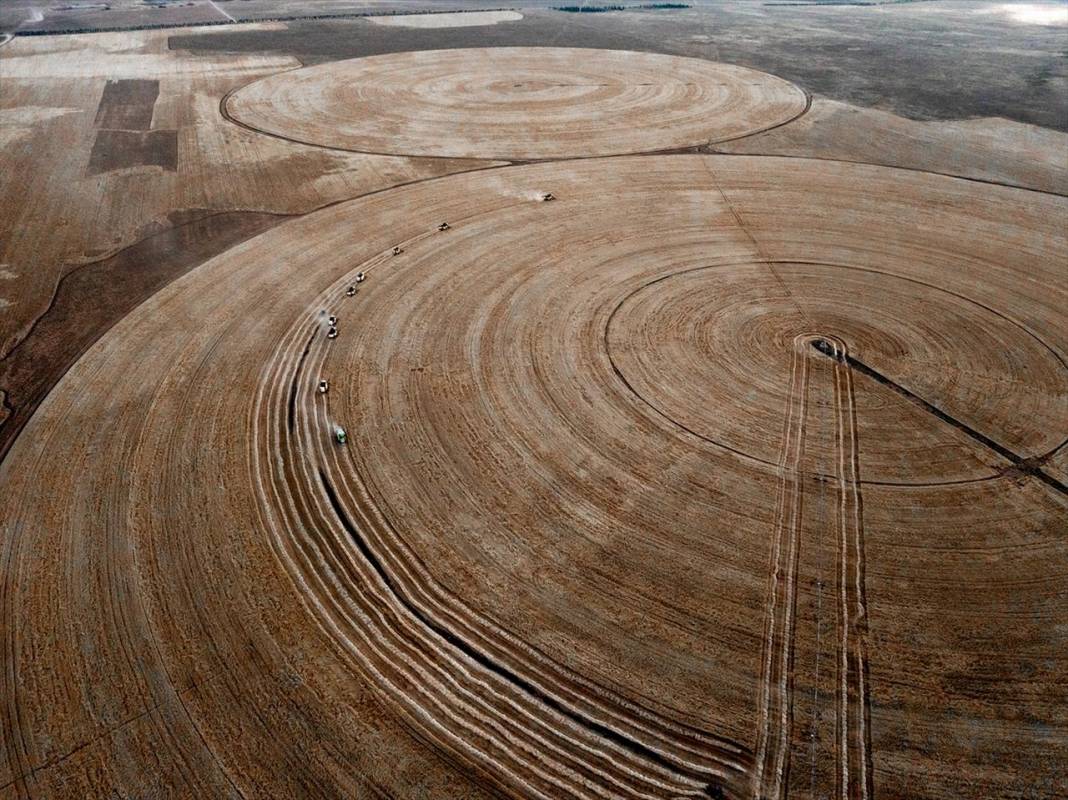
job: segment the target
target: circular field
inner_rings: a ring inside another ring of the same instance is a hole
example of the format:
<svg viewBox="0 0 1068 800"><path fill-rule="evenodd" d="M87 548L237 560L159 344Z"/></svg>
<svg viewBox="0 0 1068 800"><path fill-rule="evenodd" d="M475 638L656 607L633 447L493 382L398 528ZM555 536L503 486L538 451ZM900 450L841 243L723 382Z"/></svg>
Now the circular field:
<svg viewBox="0 0 1068 800"><path fill-rule="evenodd" d="M1061 357L1032 332L989 307L915 278L902 278L888 271L836 264L753 261L749 263L703 267L659 277L633 292L614 309L606 333L606 347L619 377L652 408L687 432L765 465L777 466L783 410L790 400L794 341L805 334L838 336L897 381L966 419L984 421L984 428L1000 431L1012 450L1037 454L1051 453L1064 442L1068 429L1054 421L1063 413L1068 373ZM924 410L901 403L894 392L866 392L855 399L860 438L876 444L858 453L862 482L908 485L983 479L995 476L999 467L969 447L955 447L947 439L918 437L912 416ZM991 393L991 382L1002 383Z"/></svg>
<svg viewBox="0 0 1068 800"><path fill-rule="evenodd" d="M1068 395L1064 199L917 173L804 159L678 155L597 159L483 170L377 193L288 222L213 259L152 297L101 339L58 384L0 466L6 646L1 695L7 779L18 788L45 763L34 790L87 797L106 786L134 795L488 797L773 797L846 778L851 796L954 797L979 785L986 796L1011 796L1055 773L1068 754L1064 737L1035 746L1032 719L1065 723L1063 642L1065 478ZM974 673L987 676L982 702L970 694Z"/></svg>
<svg viewBox="0 0 1068 800"><path fill-rule="evenodd" d="M270 76L240 89L227 99L225 109L232 119L252 129L301 142L372 153L523 160L649 152L702 145L759 132L791 120L805 110L808 99L798 87L772 75L737 66L687 58L626 51L566 48L482 48L399 53L335 62Z"/></svg>

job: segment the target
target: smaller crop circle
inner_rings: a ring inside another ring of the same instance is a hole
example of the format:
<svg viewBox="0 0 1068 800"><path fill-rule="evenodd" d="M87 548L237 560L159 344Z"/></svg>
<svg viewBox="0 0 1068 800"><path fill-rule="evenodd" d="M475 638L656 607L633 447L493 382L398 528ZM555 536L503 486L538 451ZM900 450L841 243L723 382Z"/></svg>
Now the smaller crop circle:
<svg viewBox="0 0 1068 800"><path fill-rule="evenodd" d="M743 67L690 58L626 51L572 48L483 48L409 52L340 61L273 75L240 88L225 101L229 118L251 129L299 142L368 153L520 160L641 153L697 146L756 133L797 118L807 107L807 97L798 87L778 77Z"/></svg>

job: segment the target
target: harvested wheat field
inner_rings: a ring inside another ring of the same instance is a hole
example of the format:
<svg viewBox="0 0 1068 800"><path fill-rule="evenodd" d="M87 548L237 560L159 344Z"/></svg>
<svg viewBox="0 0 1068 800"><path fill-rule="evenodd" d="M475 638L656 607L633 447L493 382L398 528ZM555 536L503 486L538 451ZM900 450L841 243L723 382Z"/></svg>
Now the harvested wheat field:
<svg viewBox="0 0 1068 800"><path fill-rule="evenodd" d="M573 13L543 4L297 2L11 4L0 25L0 261L0 798L712 798L861 800L1066 797L1068 791L1068 101L1060 4L705 5ZM991 45L949 91L946 74L961 32ZM916 70L912 83L886 77L902 58Z"/></svg>

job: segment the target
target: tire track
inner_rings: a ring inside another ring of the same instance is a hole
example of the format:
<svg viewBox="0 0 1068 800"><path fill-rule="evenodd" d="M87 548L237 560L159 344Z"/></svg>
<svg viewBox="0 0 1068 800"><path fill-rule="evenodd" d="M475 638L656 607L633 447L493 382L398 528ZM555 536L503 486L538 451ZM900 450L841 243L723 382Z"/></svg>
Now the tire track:
<svg viewBox="0 0 1068 800"><path fill-rule="evenodd" d="M839 734L838 751L839 765L837 795L844 800L868 800L873 794L870 754L870 720L867 684L867 614L864 584L864 547L855 398L846 345L840 341L833 341L835 413L838 446L839 610L839 690L837 711Z"/></svg>
<svg viewBox="0 0 1068 800"><path fill-rule="evenodd" d="M757 758L752 781L752 796L758 800L777 800L790 796L790 766L794 720L795 649L798 641L798 565L802 549L818 546L818 541L807 543L802 516L804 485L816 476L804 465L806 435L818 435L807 418L812 387L810 365L814 350L832 359L834 429L837 501L835 519L837 608L836 639L837 687L835 701L836 729L834 786L820 786L814 768L810 777L814 797L832 793L842 800L868 800L872 795L867 670L867 617L864 584L863 531L855 399L845 344L836 338L804 334L793 342L790 392L784 420L780 468L780 480L764 642L764 685L759 720ZM813 725L819 719L818 671L814 678ZM818 605L815 622L816 660L818 666L820 614Z"/></svg>
<svg viewBox="0 0 1068 800"><path fill-rule="evenodd" d="M792 350L791 381L784 421L779 469L780 477L767 604L767 619L764 638L764 658L762 700L759 712L756 760L752 783L753 795L764 800L776 800L783 796L789 764L789 738L792 725L792 664L794 641L794 618L797 601L797 568L801 539L802 481L801 466L803 458L809 382L809 361L802 342L795 340Z"/></svg>

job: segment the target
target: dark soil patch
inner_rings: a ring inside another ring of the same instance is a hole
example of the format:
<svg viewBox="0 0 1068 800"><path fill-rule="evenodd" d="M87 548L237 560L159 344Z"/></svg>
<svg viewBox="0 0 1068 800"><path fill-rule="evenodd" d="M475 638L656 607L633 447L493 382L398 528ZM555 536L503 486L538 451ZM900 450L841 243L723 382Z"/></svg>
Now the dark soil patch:
<svg viewBox="0 0 1068 800"><path fill-rule="evenodd" d="M172 215L170 226L108 258L79 267L62 278L52 302L27 335L0 363L0 393L4 407L0 414L0 460L5 456L15 438L45 396L77 359L103 334L140 303L178 277L217 254L278 224L286 216L253 212L205 213L187 223L188 213Z"/></svg>

